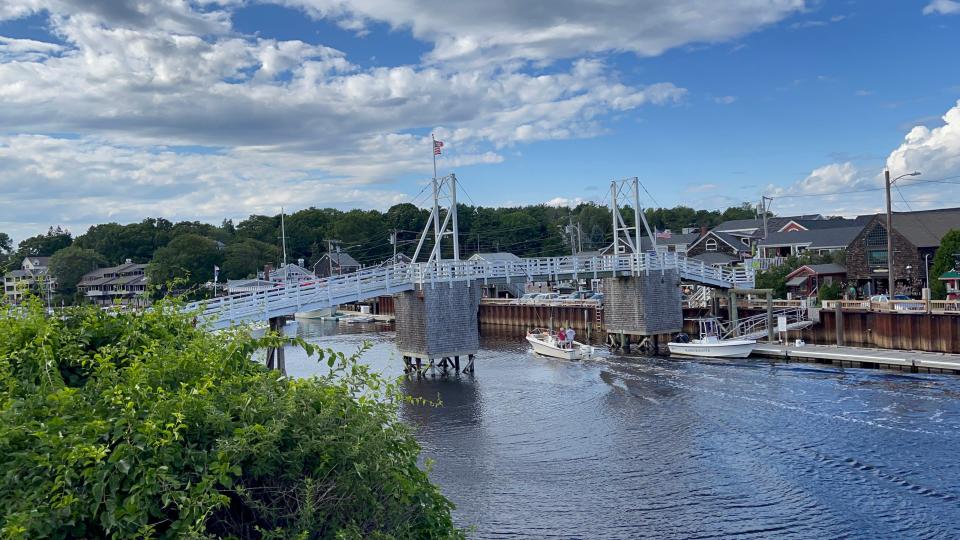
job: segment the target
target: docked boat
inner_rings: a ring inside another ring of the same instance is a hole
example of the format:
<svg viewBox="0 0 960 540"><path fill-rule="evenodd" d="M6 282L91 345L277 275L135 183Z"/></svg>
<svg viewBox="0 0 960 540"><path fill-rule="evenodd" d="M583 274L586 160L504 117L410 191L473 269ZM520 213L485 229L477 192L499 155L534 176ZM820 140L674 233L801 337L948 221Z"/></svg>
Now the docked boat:
<svg viewBox="0 0 960 540"><path fill-rule="evenodd" d="M722 339L719 332L720 328L716 319L699 319L700 333L700 339L689 340L685 334L681 334L668 344L671 355L677 355L697 357L720 358L746 358L751 354L756 344L756 340L744 339Z"/></svg>
<svg viewBox="0 0 960 540"><path fill-rule="evenodd" d="M339 320L351 324L368 323L375 322L376 319L372 316L368 315L361 315L357 316L346 317Z"/></svg>
<svg viewBox="0 0 960 540"><path fill-rule="evenodd" d="M594 347L575 341L573 342L572 347L567 347L556 338L551 332L537 329L535 329L527 334L526 338L536 353L545 356L569 360L580 360L592 357L594 353Z"/></svg>

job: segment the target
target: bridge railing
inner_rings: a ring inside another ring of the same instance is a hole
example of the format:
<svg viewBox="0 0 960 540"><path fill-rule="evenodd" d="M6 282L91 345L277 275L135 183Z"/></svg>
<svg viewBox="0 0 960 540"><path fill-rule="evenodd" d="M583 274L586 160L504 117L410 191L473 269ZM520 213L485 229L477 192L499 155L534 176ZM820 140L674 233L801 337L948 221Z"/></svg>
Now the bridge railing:
<svg viewBox="0 0 960 540"><path fill-rule="evenodd" d="M187 309L201 310L201 316L205 319L217 317L230 320L248 318L256 314L266 315L286 310L290 314L308 304L312 306L328 306L343 302L356 301L409 287L416 283L420 285L491 279L520 280L538 278L557 279L570 276L595 276L614 274L630 274L677 269L682 277L720 286L753 286L753 271L740 269L736 270L716 268L674 253L640 253L598 257L571 256L523 259L511 261L441 261L430 263L402 264L364 269L350 274L297 283L281 284L274 288L217 298L187 305Z"/></svg>

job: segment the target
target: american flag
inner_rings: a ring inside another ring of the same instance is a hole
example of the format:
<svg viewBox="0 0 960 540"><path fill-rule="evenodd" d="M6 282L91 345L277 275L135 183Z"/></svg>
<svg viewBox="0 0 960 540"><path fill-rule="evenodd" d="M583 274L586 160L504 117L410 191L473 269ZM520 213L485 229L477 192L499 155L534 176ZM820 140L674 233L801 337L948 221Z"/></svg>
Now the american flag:
<svg viewBox="0 0 960 540"><path fill-rule="evenodd" d="M434 155L441 155L441 150L444 144L443 142L438 140L434 140Z"/></svg>
<svg viewBox="0 0 960 540"><path fill-rule="evenodd" d="M669 239L673 236L670 230L665 230L663 231L656 231L654 236L658 239Z"/></svg>

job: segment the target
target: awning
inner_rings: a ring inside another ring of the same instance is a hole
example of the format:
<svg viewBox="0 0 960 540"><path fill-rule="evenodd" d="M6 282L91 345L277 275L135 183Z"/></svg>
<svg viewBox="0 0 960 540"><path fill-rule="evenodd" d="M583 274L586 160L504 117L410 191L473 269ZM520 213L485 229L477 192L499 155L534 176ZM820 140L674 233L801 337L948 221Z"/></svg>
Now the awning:
<svg viewBox="0 0 960 540"><path fill-rule="evenodd" d="M797 276L787 281L786 285L789 287L797 287L806 283L808 276Z"/></svg>

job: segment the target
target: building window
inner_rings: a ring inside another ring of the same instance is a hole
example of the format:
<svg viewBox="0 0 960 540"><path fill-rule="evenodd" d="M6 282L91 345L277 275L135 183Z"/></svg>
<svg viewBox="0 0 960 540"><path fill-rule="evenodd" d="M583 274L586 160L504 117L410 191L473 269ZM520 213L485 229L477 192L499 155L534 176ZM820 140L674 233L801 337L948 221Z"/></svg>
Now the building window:
<svg viewBox="0 0 960 540"><path fill-rule="evenodd" d="M867 234L864 240L866 247L886 247L887 243L887 234L886 229L878 224Z"/></svg>
<svg viewBox="0 0 960 540"><path fill-rule="evenodd" d="M750 245L750 241L749 238L741 238L741 242L745 245L749 246Z"/></svg>
<svg viewBox="0 0 960 540"><path fill-rule="evenodd" d="M872 250L867 252L868 258L868 264L872 266L880 266L887 265L888 259L886 250Z"/></svg>
<svg viewBox="0 0 960 540"><path fill-rule="evenodd" d="M708 239L705 243L705 247L706 251L715 252L718 248L718 244L716 240L711 238L712 239Z"/></svg>

